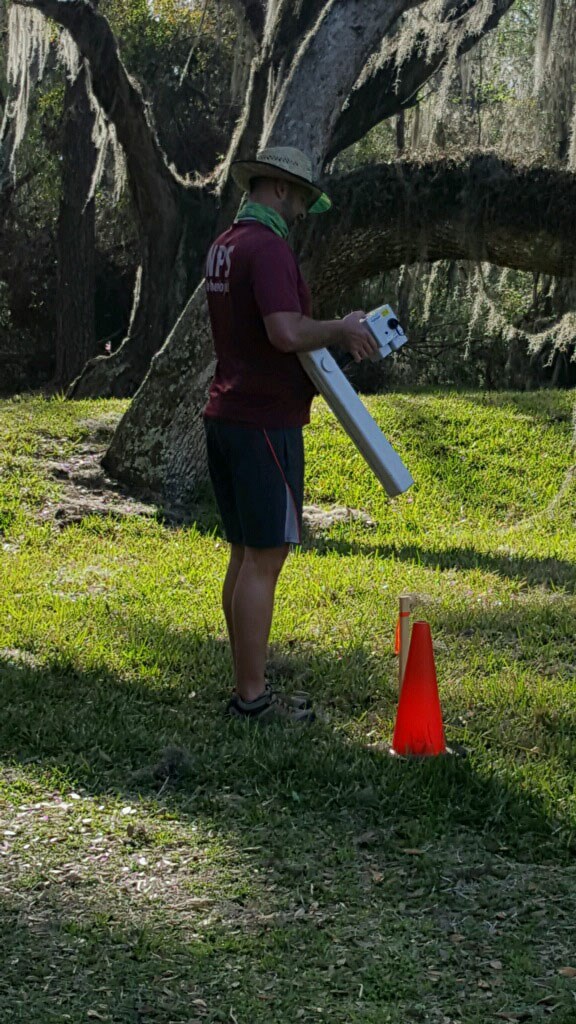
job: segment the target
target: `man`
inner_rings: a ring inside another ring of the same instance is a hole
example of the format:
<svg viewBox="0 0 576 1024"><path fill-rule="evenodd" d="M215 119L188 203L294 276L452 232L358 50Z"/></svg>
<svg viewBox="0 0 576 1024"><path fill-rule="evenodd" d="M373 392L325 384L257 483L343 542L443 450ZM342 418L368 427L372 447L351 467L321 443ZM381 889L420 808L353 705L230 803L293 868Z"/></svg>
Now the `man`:
<svg viewBox="0 0 576 1024"><path fill-rule="evenodd" d="M335 344L351 354L356 362L375 353L377 346L357 311L340 320L320 321L312 320L310 295L287 239L289 229L309 212L326 212L332 203L312 179L310 160L296 148L276 147L261 151L255 160L235 162L231 170L234 180L249 195L232 226L215 240L207 256L206 286L217 364L204 414L210 475L231 551L222 597L234 666L235 690L227 710L234 717L260 721L281 717L305 723L315 717L308 700L283 697L266 684L265 669L276 584L291 544L300 543L304 473L302 428L309 420L314 389L296 354Z"/></svg>

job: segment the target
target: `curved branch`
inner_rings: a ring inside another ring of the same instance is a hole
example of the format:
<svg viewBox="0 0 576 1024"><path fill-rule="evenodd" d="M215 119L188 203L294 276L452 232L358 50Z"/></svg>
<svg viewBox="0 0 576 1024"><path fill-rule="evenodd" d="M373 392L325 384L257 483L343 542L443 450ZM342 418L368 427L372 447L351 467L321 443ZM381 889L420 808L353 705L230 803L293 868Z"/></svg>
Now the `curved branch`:
<svg viewBox="0 0 576 1024"><path fill-rule="evenodd" d="M384 120L417 104L419 90L439 69L447 58L448 44L429 56L421 39L415 43L410 55L398 66L394 51L353 89L337 121L327 154L327 160L331 160L341 151L359 140L371 129ZM486 34L494 29L513 4L515 0L496 0L491 12L480 30L465 37L456 54L460 56L470 51ZM478 0L447 0L443 16L449 34L455 21L463 17L478 4Z"/></svg>
<svg viewBox="0 0 576 1024"><path fill-rule="evenodd" d="M170 169L155 133L148 119L146 105L140 92L130 77L119 55L116 40L106 18L95 10L89 0L13 0L20 6L33 7L52 19L69 32L83 57L87 59L90 66L93 92L106 117L112 121L125 154L132 188L140 211L156 222L158 209L157 198L159 188L176 195L183 186Z"/></svg>
<svg viewBox="0 0 576 1024"><path fill-rule="evenodd" d="M329 183L337 215L320 218L306 241L304 256L315 299L328 306L346 287L406 263L444 259L484 261L521 270L571 277L576 269L576 235L573 228L576 211L576 176L567 172L537 167L522 167L489 155L474 155L466 161L435 161L425 165L409 162L365 168Z"/></svg>
<svg viewBox="0 0 576 1024"><path fill-rule="evenodd" d="M108 21L86 0L13 0L23 6L34 7L69 31L81 54L89 62L93 92L106 117L114 124L118 139L125 153L130 188L138 220L141 266L127 338L113 355L92 360L69 392L70 397L79 397L132 394L141 382L153 356L166 338L201 271L201 257L215 218L215 202L205 186L188 186L169 167L153 127L148 118L147 107L139 90L128 74L120 58L116 41Z"/></svg>

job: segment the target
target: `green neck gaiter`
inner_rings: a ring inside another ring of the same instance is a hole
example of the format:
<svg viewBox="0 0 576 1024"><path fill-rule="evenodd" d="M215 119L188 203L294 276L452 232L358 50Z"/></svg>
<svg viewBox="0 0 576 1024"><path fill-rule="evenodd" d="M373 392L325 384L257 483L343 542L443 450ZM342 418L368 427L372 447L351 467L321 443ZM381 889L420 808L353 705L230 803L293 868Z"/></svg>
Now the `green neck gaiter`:
<svg viewBox="0 0 576 1024"><path fill-rule="evenodd" d="M287 239L289 232L288 226L282 216L277 212L271 208L262 204L247 200L240 208L234 222L235 223L241 222L247 220L255 220L263 224L271 229L280 237L285 240Z"/></svg>

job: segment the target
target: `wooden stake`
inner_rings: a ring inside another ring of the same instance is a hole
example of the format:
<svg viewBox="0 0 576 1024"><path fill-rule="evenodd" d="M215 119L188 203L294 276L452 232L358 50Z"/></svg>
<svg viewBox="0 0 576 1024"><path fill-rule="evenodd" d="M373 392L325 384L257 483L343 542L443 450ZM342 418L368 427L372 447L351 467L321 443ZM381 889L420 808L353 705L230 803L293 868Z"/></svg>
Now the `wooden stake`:
<svg viewBox="0 0 576 1024"><path fill-rule="evenodd" d="M399 690L401 690L405 671L408 654L410 639L410 615L412 608L414 595L410 594L402 594L399 598Z"/></svg>

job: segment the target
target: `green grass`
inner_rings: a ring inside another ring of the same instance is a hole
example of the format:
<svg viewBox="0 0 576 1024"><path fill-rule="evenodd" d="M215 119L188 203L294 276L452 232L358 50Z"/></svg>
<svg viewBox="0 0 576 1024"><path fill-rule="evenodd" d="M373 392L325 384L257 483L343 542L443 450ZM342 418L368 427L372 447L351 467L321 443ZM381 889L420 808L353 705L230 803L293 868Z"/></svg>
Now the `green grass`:
<svg viewBox="0 0 576 1024"><path fill-rule="evenodd" d="M390 502L320 401L307 434L307 503L361 509L375 521L335 525L316 534L288 562L281 580L272 638L276 670L287 684L311 689L329 719L307 731L226 724L220 712L232 682L219 595L227 554L214 508L208 501L196 525L171 529L158 518L89 515L65 527L54 517L64 486L47 473L49 461L65 462L105 439L124 406L117 402L68 403L31 398L0 403L0 941L0 1021L45 1023L100 1021L122 1024L190 1024L194 1022L380 1024L483 1024L491 1020L575 1022L576 1003L574 931L576 879L576 492L570 394L396 394L368 400L370 407L418 481L410 493ZM469 757L407 762L388 757L397 697L393 636L399 592L420 594L419 614L431 623L447 737L467 749Z"/></svg>

